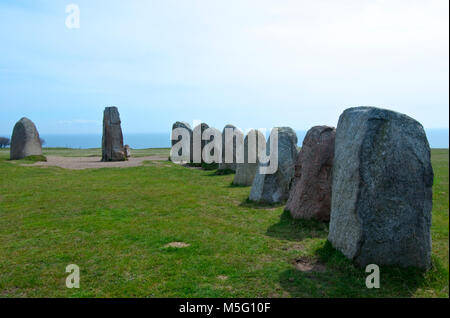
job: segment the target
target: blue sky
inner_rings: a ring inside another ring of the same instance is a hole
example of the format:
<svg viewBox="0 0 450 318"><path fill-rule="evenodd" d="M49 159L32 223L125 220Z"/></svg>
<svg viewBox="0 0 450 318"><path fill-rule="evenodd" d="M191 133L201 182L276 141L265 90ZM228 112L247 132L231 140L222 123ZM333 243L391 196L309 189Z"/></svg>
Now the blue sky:
<svg viewBox="0 0 450 318"><path fill-rule="evenodd" d="M128 133L169 131L174 121L202 120L220 129L228 122L242 128L270 128L276 126L290 126L297 130L305 130L316 124L336 125L339 116L345 108L360 105L373 105L403 112L418 120L427 128L449 128L449 2L445 0L358 0L270 1L266 0L136 1L61 1L47 0L10 1L0 0L0 134L8 135L19 118L25 115L35 122L41 134L64 133L100 133L103 108L109 105L117 105L121 114L123 130ZM66 4L76 3L80 9L80 29L66 29Z"/></svg>

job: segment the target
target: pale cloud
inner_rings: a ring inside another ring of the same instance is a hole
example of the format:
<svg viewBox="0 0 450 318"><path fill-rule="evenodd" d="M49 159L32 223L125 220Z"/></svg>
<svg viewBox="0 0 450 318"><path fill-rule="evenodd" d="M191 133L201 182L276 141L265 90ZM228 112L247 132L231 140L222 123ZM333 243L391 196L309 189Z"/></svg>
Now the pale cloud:
<svg viewBox="0 0 450 318"><path fill-rule="evenodd" d="M444 1L447 5L443 8L430 5L434 2L432 1L414 5L409 0L401 6L391 5L397 2L372 2L362 7L356 6L344 6L333 11L327 10L316 10L315 19L296 20L290 19L285 23L281 22L257 27L252 31L260 37L277 38L281 42L288 44L297 43L301 45L312 44L322 47L336 48L343 47L351 49L355 47L374 48L388 48L389 50L408 47L423 49L426 44L436 48L445 49L448 45L448 37L449 33L448 22L448 2Z"/></svg>
<svg viewBox="0 0 450 318"><path fill-rule="evenodd" d="M219 129L229 122L241 127L272 127L276 125L289 125L297 129L306 129L315 124L336 124L338 116L347 106L374 105L403 112L417 119L427 127L448 127L448 61L449 57L448 10L449 2L445 0L263 0L115 1L76 1L81 10L81 29L69 30L65 27L65 4L39 0L30 2L32 6L0 3L0 69L8 71L0 73L0 93L2 104L10 106L0 126L10 126L24 114L41 119L42 125L53 131L64 125L77 132L77 124L84 131L98 131L104 105L117 105L123 115L125 127L138 131L165 131L176 120L191 121L198 117Z"/></svg>

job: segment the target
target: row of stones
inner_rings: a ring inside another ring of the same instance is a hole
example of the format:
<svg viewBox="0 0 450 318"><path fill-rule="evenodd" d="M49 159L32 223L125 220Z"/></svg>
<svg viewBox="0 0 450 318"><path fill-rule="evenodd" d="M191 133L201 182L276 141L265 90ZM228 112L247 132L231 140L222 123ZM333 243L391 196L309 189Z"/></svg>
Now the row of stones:
<svg viewBox="0 0 450 318"><path fill-rule="evenodd" d="M286 209L296 218L313 218L326 221L330 218L329 241L346 256L362 266L372 263L430 268L431 262L431 220L433 173L430 157L430 149L423 127L416 121L408 116L391 111L372 107L349 108L340 116L337 128L322 126L313 127L306 135L300 153L297 149L297 136L290 127L278 127L278 170L273 174L259 174L257 164L221 164L218 168L236 170L235 183L245 185L252 183L250 200L271 203L281 202L287 199ZM102 161L125 160L123 140L117 107L105 108L102 147ZM34 124L27 118L23 118L14 126L10 153L11 159L19 159L32 155L41 155L42 151L38 133ZM270 153L270 141L267 148Z"/></svg>
<svg viewBox="0 0 450 318"><path fill-rule="evenodd" d="M430 156L430 148L422 125L410 117L393 111L371 107L358 107L345 110L339 119L337 128L326 126L315 126L306 133L300 152L297 147L297 136L290 127L278 127L278 170L272 174L260 174L258 164L242 163L220 164L219 169L231 169L237 171L233 183L239 185L252 185L249 200L267 203L286 202L286 208L294 218L315 219L321 221L329 221L329 241L347 257L362 266L369 264L410 266L429 269L431 262L431 218L433 173ZM174 127L191 128L185 123L177 122ZM206 129L208 125L202 124L193 129ZM270 152L270 137L267 143L267 151ZM247 136L244 142L246 154ZM225 128L236 128L228 124Z"/></svg>

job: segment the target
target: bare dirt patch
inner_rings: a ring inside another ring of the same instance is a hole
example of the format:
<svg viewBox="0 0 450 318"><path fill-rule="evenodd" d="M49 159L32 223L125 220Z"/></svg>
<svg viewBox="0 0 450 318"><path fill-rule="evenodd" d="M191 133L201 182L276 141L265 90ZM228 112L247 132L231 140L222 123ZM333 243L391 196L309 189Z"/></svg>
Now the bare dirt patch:
<svg viewBox="0 0 450 318"><path fill-rule="evenodd" d="M222 280L223 281L228 279L228 276L223 275L219 275L218 277L217 275L217 279Z"/></svg>
<svg viewBox="0 0 450 318"><path fill-rule="evenodd" d="M51 156L47 156L47 162L38 162L31 164L22 164L22 166L55 166L67 169L77 170L97 168L123 168L139 166L145 161L166 161L168 157L164 156L156 156L136 157L131 157L126 161L106 162L102 162L100 157L69 157Z"/></svg>
<svg viewBox="0 0 450 318"><path fill-rule="evenodd" d="M326 272L327 269L325 265L318 262L317 260L305 258L299 258L295 260L294 261L294 267L299 270L303 272Z"/></svg>
<svg viewBox="0 0 450 318"><path fill-rule="evenodd" d="M291 244L291 245L283 247L280 249L287 251L301 251L305 249L304 245L302 244Z"/></svg>
<svg viewBox="0 0 450 318"><path fill-rule="evenodd" d="M190 244L183 242L172 242L167 244L163 247L169 247L182 248L190 246Z"/></svg>

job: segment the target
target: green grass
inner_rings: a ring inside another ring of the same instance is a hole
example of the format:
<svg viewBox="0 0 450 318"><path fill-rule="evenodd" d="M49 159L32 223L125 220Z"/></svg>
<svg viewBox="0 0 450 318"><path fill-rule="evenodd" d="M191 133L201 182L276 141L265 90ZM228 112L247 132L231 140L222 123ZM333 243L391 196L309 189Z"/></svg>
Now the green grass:
<svg viewBox="0 0 450 318"><path fill-rule="evenodd" d="M31 163L39 162L44 161L44 162L48 160L47 159L44 155L31 155L19 160L23 161L22 162L30 164Z"/></svg>
<svg viewBox="0 0 450 318"><path fill-rule="evenodd" d="M76 157L102 157L101 148L80 149L64 148L43 148L43 155L48 156L53 156ZM138 157L160 155L167 155L168 157L169 151L167 148L149 148L145 149L131 149L131 153L133 157ZM0 154L9 154L9 149L0 149Z"/></svg>
<svg viewBox="0 0 450 318"><path fill-rule="evenodd" d="M432 150L432 158L435 175L432 234L433 244L433 268L428 272L392 267L381 267L381 289L366 289L364 269L356 268L327 242L328 224L312 221L293 221L281 205L263 206L247 201L250 187L231 187L233 175L216 175L214 171L184 168L169 162L146 161L141 167L68 170L55 167L28 167L8 160L9 150L1 150L0 158L0 297L448 297L449 275L449 194L449 150ZM76 263L81 269L81 285L79 289L65 288L66 265ZM297 258L323 263L327 267L325 272L303 272L296 269L293 264ZM44 155L87 156L100 154L99 149L79 150L60 149L44 149ZM132 152L139 155L168 155L168 149L149 149ZM178 249L163 247L168 243L176 241L188 243L188 247Z"/></svg>

